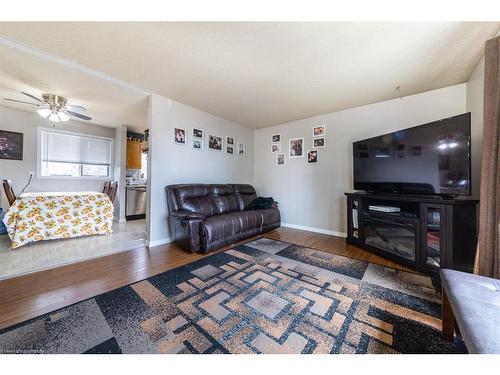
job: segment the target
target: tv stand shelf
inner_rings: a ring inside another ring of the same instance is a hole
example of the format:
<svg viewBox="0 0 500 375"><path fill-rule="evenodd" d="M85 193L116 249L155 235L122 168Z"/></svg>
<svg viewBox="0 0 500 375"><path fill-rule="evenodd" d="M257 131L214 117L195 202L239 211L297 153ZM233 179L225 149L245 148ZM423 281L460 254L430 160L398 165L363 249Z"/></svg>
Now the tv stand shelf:
<svg viewBox="0 0 500 375"><path fill-rule="evenodd" d="M347 199L348 234L347 239L348 243L401 263L419 271L432 273L437 271L441 268L450 268L468 272L472 272L476 246L478 225L477 220L478 200L466 198L446 198L426 196L389 195L370 193L346 193ZM398 207L401 212L386 212L370 210L369 206L383 206Z"/></svg>

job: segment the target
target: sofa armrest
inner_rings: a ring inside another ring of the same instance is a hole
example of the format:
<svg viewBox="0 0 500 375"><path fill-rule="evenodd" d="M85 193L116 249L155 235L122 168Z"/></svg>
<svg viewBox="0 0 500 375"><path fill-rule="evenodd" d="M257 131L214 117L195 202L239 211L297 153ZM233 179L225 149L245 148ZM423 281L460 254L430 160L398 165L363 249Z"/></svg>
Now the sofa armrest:
<svg viewBox="0 0 500 375"><path fill-rule="evenodd" d="M206 219L205 215L186 211L181 210L177 211L170 212L170 219L172 224L174 239L181 247L191 252L199 252L201 249L200 224Z"/></svg>
<svg viewBox="0 0 500 375"><path fill-rule="evenodd" d="M170 213L171 217L175 219L186 220L203 220L206 218L205 215L198 213L188 211L184 211L180 210L181 211L174 211Z"/></svg>

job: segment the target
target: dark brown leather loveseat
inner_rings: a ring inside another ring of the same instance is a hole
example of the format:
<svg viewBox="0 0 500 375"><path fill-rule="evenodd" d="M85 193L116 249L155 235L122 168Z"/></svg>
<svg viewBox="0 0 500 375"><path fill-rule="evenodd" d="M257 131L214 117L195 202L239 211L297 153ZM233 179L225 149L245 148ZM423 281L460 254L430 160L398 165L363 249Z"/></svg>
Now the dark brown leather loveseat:
<svg viewBox="0 0 500 375"><path fill-rule="evenodd" d="M166 187L172 233L176 242L183 248L192 252L208 252L223 246L279 227L281 219L279 210L276 204L271 209L253 210L248 210L249 205L257 196L253 186L245 184L223 184L219 185L199 184L182 184L180 185L170 185Z"/></svg>

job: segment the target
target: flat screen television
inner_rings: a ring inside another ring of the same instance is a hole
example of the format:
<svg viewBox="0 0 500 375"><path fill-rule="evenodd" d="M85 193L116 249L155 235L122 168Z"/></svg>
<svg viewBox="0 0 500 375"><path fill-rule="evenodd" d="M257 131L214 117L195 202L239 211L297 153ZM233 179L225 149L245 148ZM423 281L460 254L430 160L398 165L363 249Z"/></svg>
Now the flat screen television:
<svg viewBox="0 0 500 375"><path fill-rule="evenodd" d="M456 116L359 141L353 143L354 189L379 193L425 195L470 195L471 189L471 163L470 159L471 151L471 119L470 112Z"/></svg>

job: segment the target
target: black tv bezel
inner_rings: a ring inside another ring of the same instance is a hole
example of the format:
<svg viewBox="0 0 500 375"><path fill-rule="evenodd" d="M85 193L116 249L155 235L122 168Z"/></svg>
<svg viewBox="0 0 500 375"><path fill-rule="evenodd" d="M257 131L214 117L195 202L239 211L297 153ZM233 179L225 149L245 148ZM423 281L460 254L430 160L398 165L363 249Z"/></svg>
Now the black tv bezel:
<svg viewBox="0 0 500 375"><path fill-rule="evenodd" d="M365 191L369 193L386 194L391 195L420 196L424 195L429 196L443 197L454 196L471 196L472 190L472 167L471 122L471 112L467 112L462 114L453 116L428 123L423 124L406 128L357 141L352 143L353 167L353 186L354 190ZM450 194L444 193L430 193L418 191L417 189L411 190L410 185L413 183L395 182L372 183L368 182L356 182L354 178L354 165L356 153L356 149L355 145L359 143L370 141L383 136L393 135L401 131L410 129L435 126L443 121L452 119L463 116L467 116L469 140L468 150L469 158L468 166L469 182L467 192ZM379 185L376 189L374 185Z"/></svg>

